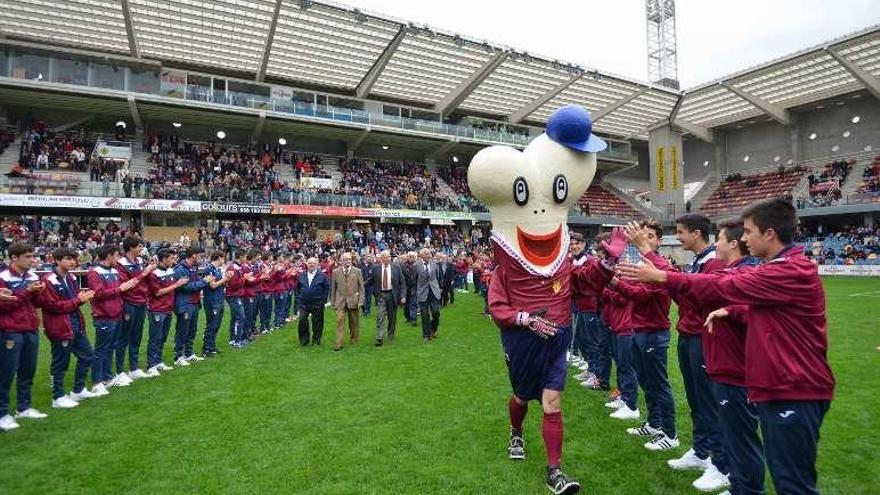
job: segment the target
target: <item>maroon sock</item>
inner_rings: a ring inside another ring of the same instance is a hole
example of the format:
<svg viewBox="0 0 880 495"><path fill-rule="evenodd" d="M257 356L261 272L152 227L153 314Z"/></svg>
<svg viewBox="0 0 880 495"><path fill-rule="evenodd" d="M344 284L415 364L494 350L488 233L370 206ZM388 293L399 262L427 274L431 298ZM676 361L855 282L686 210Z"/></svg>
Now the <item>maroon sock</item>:
<svg viewBox="0 0 880 495"><path fill-rule="evenodd" d="M509 411L511 426L514 431L521 433L522 431L522 427L524 419L528 411L528 403L520 404L513 395L511 397L508 405L509 407Z"/></svg>
<svg viewBox="0 0 880 495"><path fill-rule="evenodd" d="M562 412L560 411L552 413L544 413L542 425L542 434L547 454L547 465L552 468L559 466L562 452L563 434Z"/></svg>

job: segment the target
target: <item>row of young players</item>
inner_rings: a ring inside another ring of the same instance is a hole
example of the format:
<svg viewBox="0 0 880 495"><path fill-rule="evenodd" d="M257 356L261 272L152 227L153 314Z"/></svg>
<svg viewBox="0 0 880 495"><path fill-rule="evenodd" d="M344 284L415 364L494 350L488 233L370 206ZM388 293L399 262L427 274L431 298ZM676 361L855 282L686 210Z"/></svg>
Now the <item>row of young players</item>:
<svg viewBox="0 0 880 495"><path fill-rule="evenodd" d="M142 258L143 244L137 236L123 239L123 257L114 245L101 246L96 251L97 264L86 274L87 288L81 290L74 272L78 265L78 252L62 247L52 253L57 264L51 272L39 275L31 270L34 260L34 248L24 244L12 245L9 250L11 261L8 267L0 272L0 360L0 429L7 431L20 427L16 419L41 419L47 416L31 406L31 390L37 362L40 324L36 308L41 310L45 332L51 345L52 408L74 408L83 400L109 394L108 388L128 386L136 379L156 377L175 368L162 362L162 353L169 334L173 312L176 316L174 343L174 366L187 366L218 354L216 342L226 303L231 307L230 341L231 347L245 347L258 335L278 329L291 320L290 309L298 275L305 267L291 261L285 253L275 255L274 260L258 251L240 251L228 266L224 252L214 252L209 255L209 264L201 266L199 250L188 249L179 256L169 249L160 249L149 263ZM194 353L194 343L201 306L207 318L201 357ZM96 341L93 349L86 334L84 318L80 306L90 302ZM145 372L138 366L145 318L148 322L147 364ZM65 393L64 378L72 356L77 356L72 392ZM17 386L16 415L9 415L10 390L14 380ZM85 385L90 371L93 384L90 390ZM125 371L125 356L129 359L129 372Z"/></svg>
<svg viewBox="0 0 880 495"><path fill-rule="evenodd" d="M646 423L626 430L631 435L651 437L644 447L652 452L676 449L680 445L675 423L675 407L667 372L667 358L670 299L679 305L678 358L693 426L693 447L682 456L668 461L669 467L679 470L695 469L704 472L692 485L702 491L716 491L730 486L730 493L764 494L765 461L769 466L778 493L816 493L815 457L818 432L835 383L825 356L824 295L815 270L792 242L795 216L789 205L778 202L755 207L750 222L755 245L751 250L745 241L749 233L741 220L722 222L714 245L708 245L709 219L699 215L687 215L677 220L677 236L684 249L694 252L695 260L685 271L685 278L713 273L726 278L749 272L763 260L782 274L769 281L738 279L751 284L749 292L738 296L754 302L722 305L706 301L710 294L681 284L681 275L671 275L673 268L656 253L662 233L658 225L629 225L629 237L645 258L642 265L624 264L597 300L575 300L578 326L573 350L582 355L571 360L572 366L582 371L576 376L587 389L609 389L611 356L615 362L618 391L606 405L613 419L638 420L641 416L637 406L638 389L642 387L649 410ZM768 327L776 337L773 349L746 341L750 323ZM736 279L691 279L705 284L727 283L720 291L737 294ZM583 246L573 239L574 260L582 257ZM763 315L773 307L783 315L778 321ZM761 229L771 232L762 238L755 235ZM757 296L766 298L766 304L755 304ZM805 374L803 362L813 371ZM806 377L796 383L793 376Z"/></svg>

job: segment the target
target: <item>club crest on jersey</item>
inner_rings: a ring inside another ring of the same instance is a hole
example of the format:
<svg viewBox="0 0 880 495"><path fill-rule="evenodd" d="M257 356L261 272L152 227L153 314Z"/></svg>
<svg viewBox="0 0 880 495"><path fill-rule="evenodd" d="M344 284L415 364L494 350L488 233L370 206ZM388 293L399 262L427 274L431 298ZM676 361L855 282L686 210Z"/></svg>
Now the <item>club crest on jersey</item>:
<svg viewBox="0 0 880 495"><path fill-rule="evenodd" d="M551 286L554 294L558 294L561 290L562 289L562 285L560 279L554 279Z"/></svg>

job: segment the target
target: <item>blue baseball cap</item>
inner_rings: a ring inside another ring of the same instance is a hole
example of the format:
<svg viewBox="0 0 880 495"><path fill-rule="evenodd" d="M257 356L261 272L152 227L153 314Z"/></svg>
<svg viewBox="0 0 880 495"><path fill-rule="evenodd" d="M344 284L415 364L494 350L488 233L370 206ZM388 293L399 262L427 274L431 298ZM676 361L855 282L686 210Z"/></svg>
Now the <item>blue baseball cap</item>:
<svg viewBox="0 0 880 495"><path fill-rule="evenodd" d="M587 109L577 105L566 105L553 112L548 120L545 133L555 142L574 150L584 152L598 152L607 149L607 143L602 139L592 134L592 121Z"/></svg>

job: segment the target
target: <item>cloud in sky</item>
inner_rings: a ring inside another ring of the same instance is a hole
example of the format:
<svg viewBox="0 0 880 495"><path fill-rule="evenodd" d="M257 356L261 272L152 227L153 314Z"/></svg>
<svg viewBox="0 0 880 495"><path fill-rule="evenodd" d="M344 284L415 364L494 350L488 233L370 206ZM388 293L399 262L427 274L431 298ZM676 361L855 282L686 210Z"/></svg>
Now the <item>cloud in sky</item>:
<svg viewBox="0 0 880 495"><path fill-rule="evenodd" d="M572 63L641 80L647 80L645 9L644 1L546 0L535 4L494 0L445 0L441 2L402 0L344 0L352 6L480 39ZM880 10L876 0L742 0L735 2L724 2L713 0L678 0L677 5L677 25L679 78L684 89L861 29L880 23Z"/></svg>

